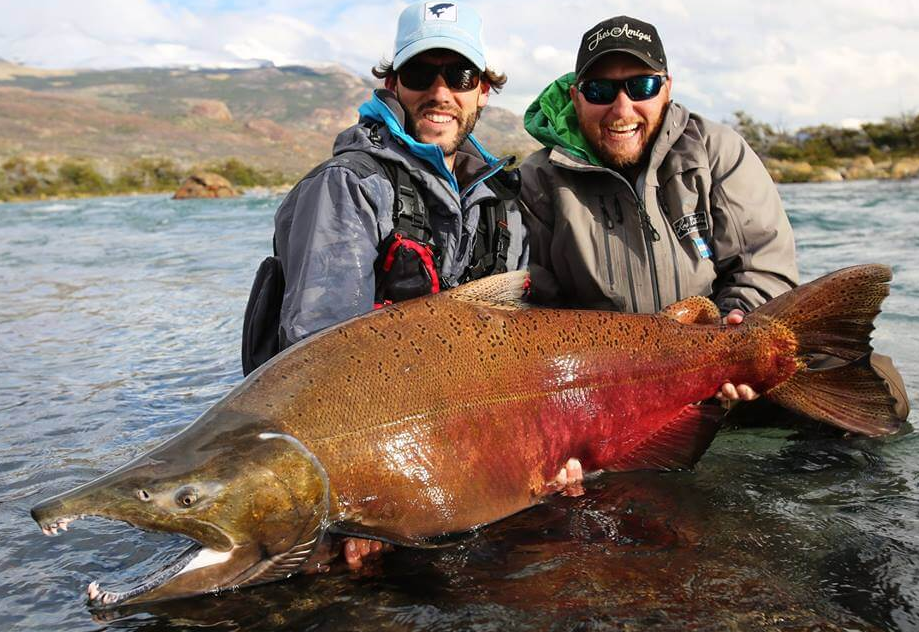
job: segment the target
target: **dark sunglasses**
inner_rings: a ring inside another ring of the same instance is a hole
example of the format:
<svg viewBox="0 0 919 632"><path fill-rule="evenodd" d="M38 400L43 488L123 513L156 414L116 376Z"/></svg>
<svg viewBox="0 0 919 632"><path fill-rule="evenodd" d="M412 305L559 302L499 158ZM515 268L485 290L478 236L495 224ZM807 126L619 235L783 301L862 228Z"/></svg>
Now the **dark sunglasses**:
<svg viewBox="0 0 919 632"><path fill-rule="evenodd" d="M479 85L482 73L472 64L461 61L438 65L420 61L409 61L400 68L397 72L402 85L411 90L420 91L427 90L434 82L438 75L442 76L449 89L456 91L468 91L474 89Z"/></svg>
<svg viewBox="0 0 919 632"><path fill-rule="evenodd" d="M666 75L645 75L619 80L601 78L585 80L578 83L577 88L588 102L593 104L608 105L615 101L620 91L624 89L628 97L633 101L642 101L657 97L666 79Z"/></svg>

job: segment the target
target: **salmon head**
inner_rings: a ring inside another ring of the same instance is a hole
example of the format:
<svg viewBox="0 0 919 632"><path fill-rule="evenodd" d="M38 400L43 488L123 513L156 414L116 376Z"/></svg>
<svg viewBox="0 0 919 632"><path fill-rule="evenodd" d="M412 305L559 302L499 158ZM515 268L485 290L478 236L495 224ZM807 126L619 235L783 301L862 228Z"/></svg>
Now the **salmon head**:
<svg viewBox="0 0 919 632"><path fill-rule="evenodd" d="M95 581L88 587L89 605L95 609L180 598L267 582L286 577L303 568L323 534L329 506L329 481L321 464L296 438L248 421L217 414L217 419L202 419L157 448L102 477L40 503L30 511L46 535L55 535L76 518L96 516L122 521L142 529L180 534L196 542L181 557L123 592L102 590Z"/></svg>

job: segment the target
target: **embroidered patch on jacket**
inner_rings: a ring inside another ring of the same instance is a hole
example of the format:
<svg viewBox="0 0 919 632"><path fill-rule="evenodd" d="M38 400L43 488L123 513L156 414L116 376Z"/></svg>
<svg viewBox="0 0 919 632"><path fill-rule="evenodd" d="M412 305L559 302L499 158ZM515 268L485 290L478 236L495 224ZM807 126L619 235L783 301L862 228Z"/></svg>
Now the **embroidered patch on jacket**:
<svg viewBox="0 0 919 632"><path fill-rule="evenodd" d="M684 238L693 232L699 233L709 229L706 215L700 212L689 215L685 215L672 222L673 228L679 240Z"/></svg>
<svg viewBox="0 0 919 632"><path fill-rule="evenodd" d="M703 238L699 237L694 237L693 242L701 258L706 259L711 258L712 254L710 249L708 245Z"/></svg>
<svg viewBox="0 0 919 632"><path fill-rule="evenodd" d="M457 21L457 8L455 4L446 2L428 2L425 6L425 21Z"/></svg>

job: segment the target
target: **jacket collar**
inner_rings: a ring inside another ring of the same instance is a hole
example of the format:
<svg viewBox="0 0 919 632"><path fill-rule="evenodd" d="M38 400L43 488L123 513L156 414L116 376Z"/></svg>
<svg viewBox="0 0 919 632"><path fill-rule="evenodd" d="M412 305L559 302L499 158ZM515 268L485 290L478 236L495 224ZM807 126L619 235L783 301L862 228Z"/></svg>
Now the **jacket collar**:
<svg viewBox="0 0 919 632"><path fill-rule="evenodd" d="M668 105L657 137L652 147L644 172L646 176L646 183L650 185L657 185L657 170L673 146L683 133L689 120L689 110L678 103L671 101ZM612 168L605 166L597 166L556 145L550 152L549 161L563 168L585 172L594 171L618 173Z"/></svg>

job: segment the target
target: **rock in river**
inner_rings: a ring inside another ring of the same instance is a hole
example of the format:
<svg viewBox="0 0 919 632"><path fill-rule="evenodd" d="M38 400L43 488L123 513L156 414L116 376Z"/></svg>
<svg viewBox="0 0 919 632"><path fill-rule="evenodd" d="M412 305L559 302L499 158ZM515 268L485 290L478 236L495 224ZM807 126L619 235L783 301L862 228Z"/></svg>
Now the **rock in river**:
<svg viewBox="0 0 919 632"><path fill-rule="evenodd" d="M186 179L174 195L172 199L215 198L237 197L239 194L228 180L217 174L209 172L194 172Z"/></svg>

